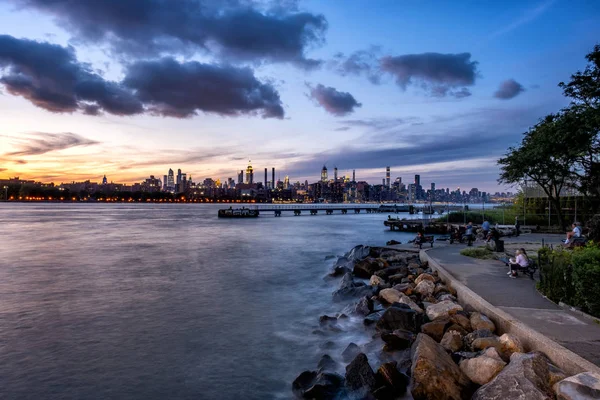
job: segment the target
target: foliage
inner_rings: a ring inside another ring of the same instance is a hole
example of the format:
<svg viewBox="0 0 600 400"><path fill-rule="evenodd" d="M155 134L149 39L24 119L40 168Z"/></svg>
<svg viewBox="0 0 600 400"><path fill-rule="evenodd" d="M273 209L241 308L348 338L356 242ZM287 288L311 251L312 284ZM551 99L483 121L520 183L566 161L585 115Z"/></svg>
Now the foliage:
<svg viewBox="0 0 600 400"><path fill-rule="evenodd" d="M491 250L486 247L479 247L475 248L466 248L461 250L459 254L466 256L481 259L496 259L496 255Z"/></svg>
<svg viewBox="0 0 600 400"><path fill-rule="evenodd" d="M571 260L572 252L561 248L553 250L549 248L543 248L538 251L539 264L541 280L538 285L538 289L546 296L553 301L557 303L561 301L574 305L572 301L573 290L568 288L567 282L571 282Z"/></svg>
<svg viewBox="0 0 600 400"><path fill-rule="evenodd" d="M540 215L528 215L524 218L522 209L516 206L508 207L503 210L498 208L481 211L467 211L465 217L465 213L461 211L455 212L451 212L448 216L444 216L436 219L436 222L442 223L449 222L462 224L465 220L477 224L481 224L484 218L493 225L497 223L501 225L513 225L515 220L515 216L518 216L522 224L524 220L527 225L543 225L547 224L547 217Z"/></svg>
<svg viewBox="0 0 600 400"><path fill-rule="evenodd" d="M575 103L595 107L600 106L600 45L595 45L594 49L586 57L588 64L583 72L579 71L571 76L571 81L567 83L561 82L558 84L563 90L564 95L573 99Z"/></svg>
<svg viewBox="0 0 600 400"><path fill-rule="evenodd" d="M590 220L586 222L586 225L588 229L589 230L587 235L589 240L593 241L597 243L600 243L600 214L595 214Z"/></svg>
<svg viewBox="0 0 600 400"><path fill-rule="evenodd" d="M584 249L574 252L572 257L573 267L573 281L577 296L582 306L590 313L595 316L600 316L600 248L593 246L587 246Z"/></svg>

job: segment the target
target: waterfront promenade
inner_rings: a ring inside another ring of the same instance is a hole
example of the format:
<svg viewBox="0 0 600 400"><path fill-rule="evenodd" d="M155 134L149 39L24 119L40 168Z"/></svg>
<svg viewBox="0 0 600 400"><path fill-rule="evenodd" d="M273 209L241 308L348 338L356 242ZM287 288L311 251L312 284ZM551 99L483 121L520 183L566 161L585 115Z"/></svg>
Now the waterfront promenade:
<svg viewBox="0 0 600 400"><path fill-rule="evenodd" d="M427 255L438 263L458 280L485 300L508 314L594 364L600 366L600 324L596 321L560 307L543 296L536 290L534 281L525 276L521 276L517 279L510 279L506 274L507 268L502 262L494 260L482 260L464 256L459 253L466 245L440 245L436 241L436 247L427 251ZM507 251L517 247L523 247L530 249L541 247L542 238L546 244L559 245L564 235L528 234L513 238L506 238L505 245ZM536 272L536 281L540 278Z"/></svg>

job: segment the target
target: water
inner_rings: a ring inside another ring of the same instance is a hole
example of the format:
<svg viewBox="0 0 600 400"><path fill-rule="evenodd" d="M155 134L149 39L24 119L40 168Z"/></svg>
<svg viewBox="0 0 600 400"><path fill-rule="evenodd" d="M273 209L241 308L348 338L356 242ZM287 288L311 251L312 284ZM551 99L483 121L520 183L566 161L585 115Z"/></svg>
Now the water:
<svg viewBox="0 0 600 400"><path fill-rule="evenodd" d="M317 334L319 315L341 312L343 304L332 303L331 294L338 281L323 279L335 260L326 257L343 254L357 244L381 245L392 238L404 242L414 235L388 231L381 222L388 217L382 214L299 216L285 215L279 218L268 216L247 220L218 220L216 205L86 204L0 204L0 399L251 399L292 398L291 382L304 369L314 369L321 354L329 353L336 359L351 340L361 345L371 340L358 321L349 319L342 328L345 332Z"/></svg>

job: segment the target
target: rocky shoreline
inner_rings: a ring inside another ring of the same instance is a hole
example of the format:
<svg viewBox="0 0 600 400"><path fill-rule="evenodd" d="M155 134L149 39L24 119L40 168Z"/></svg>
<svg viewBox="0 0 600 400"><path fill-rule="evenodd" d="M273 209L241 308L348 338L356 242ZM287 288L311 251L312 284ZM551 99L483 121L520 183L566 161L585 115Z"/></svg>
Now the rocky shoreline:
<svg viewBox="0 0 600 400"><path fill-rule="evenodd" d="M310 399L401 399L405 398L424 399L587 399L600 398L600 376L590 373L584 373L569 377L540 352L526 352L518 338L509 334L499 335L493 322L485 316L473 310L465 309L458 303L454 289L442 281L415 252L396 250L384 247L371 247L359 245L337 260L330 275L331 279L339 279L337 288L333 293L333 302L351 302L335 316L322 315L319 319L320 328L313 333L340 331L340 322L351 317L363 320L360 328L371 341L361 346L350 342L341 354L323 354L315 369L302 372L292 383L292 391L297 398Z"/></svg>

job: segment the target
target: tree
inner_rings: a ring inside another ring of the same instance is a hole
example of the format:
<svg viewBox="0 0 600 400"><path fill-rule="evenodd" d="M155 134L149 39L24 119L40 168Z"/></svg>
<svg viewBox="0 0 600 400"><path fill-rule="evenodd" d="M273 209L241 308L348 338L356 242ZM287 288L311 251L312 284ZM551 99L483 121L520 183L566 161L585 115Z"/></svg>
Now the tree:
<svg viewBox="0 0 600 400"><path fill-rule="evenodd" d="M562 211L560 203L560 193L567 184L572 172L571 170L578 153L570 146L569 139L562 128L564 113L548 115L526 133L520 146L516 148L511 147L506 155L497 161L501 168L500 183L511 184L516 184L528 179L538 184L545 193L557 214L562 230L566 228L562 215Z"/></svg>

